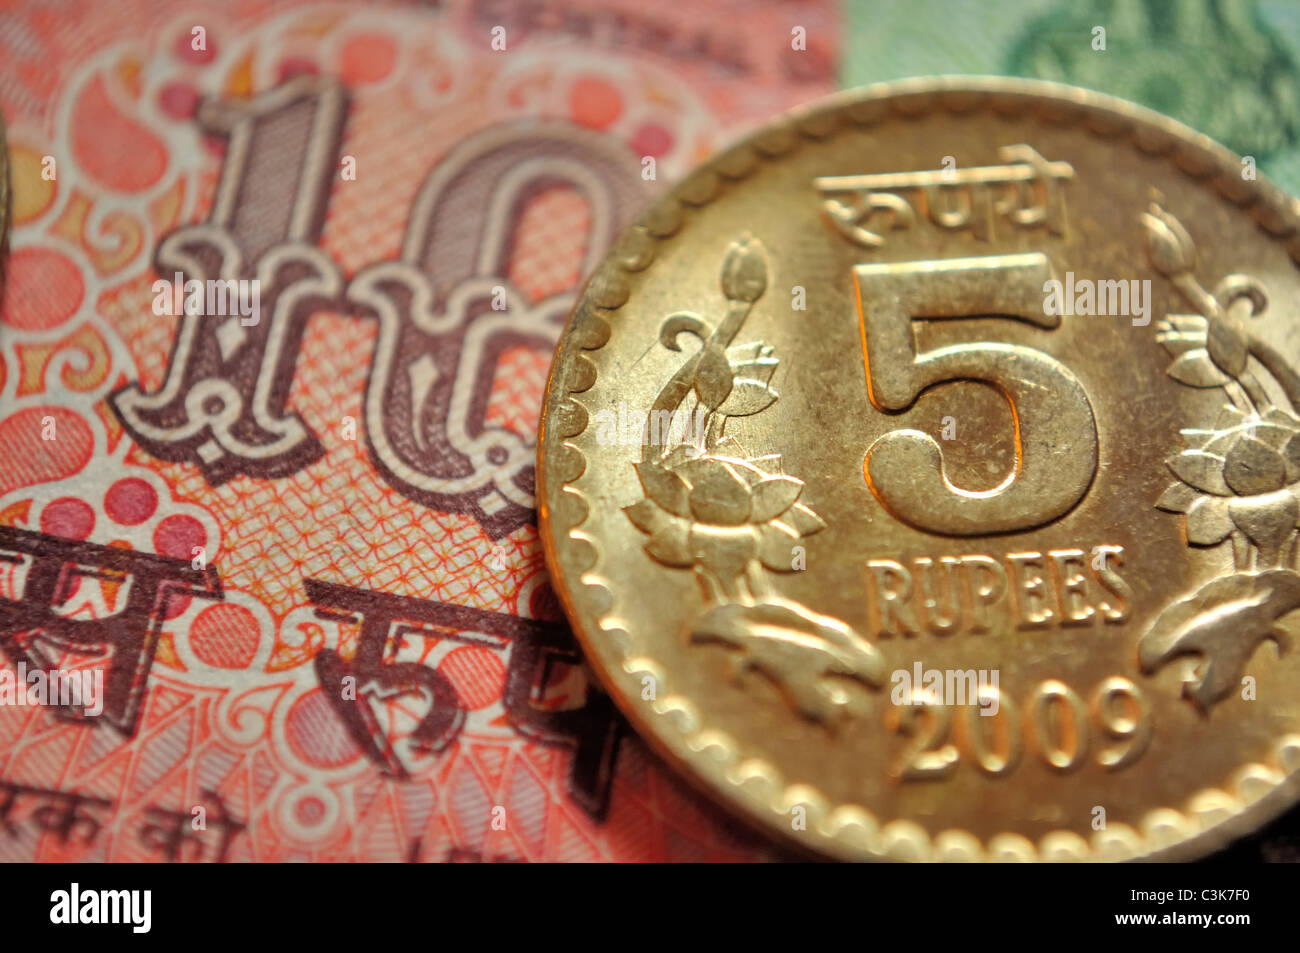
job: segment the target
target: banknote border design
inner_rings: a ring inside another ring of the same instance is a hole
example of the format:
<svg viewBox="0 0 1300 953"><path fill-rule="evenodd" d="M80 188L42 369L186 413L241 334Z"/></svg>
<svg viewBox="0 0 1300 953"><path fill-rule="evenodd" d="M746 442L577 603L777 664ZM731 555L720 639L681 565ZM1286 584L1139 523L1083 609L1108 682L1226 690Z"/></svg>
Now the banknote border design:
<svg viewBox="0 0 1300 953"><path fill-rule="evenodd" d="M942 77L883 83L831 96L763 129L709 161L651 207L628 229L584 290L551 366L538 441L539 522L547 561L560 596L591 663L606 683L623 689L610 694L650 744L689 777L743 809L749 820L770 833L783 828L794 803L807 806L807 831L786 841L846 859L1037 860L1180 860L1204 855L1277 816L1300 798L1300 735L1284 735L1273 744L1272 763L1246 762L1221 787L1198 790L1183 805L1151 809L1136 828L1116 824L1087 840L1072 831L1052 831L1035 842L1013 831L995 835L985 844L968 831L929 832L911 820L881 821L859 804L834 804L807 783L785 780L775 764L742 756L734 739L704 725L688 699L675 693L655 659L633 655L634 641L612 611L616 593L599 571L600 553L582 529L588 506L574 484L587 468L583 452L570 441L587 429L587 414L575 397L594 386L598 371L582 352L601 348L610 339L610 318L631 296L629 277L653 263L659 243L677 234L690 214L763 163L790 155L804 142L825 138L847 121L858 128L941 110L963 115L985 108L1003 116L1031 115L1046 123L1073 122L1118 146L1127 142L1147 156L1168 159L1186 174L1250 214L1269 237L1280 242L1300 269L1300 202L1264 179L1242 180L1238 157L1206 136L1160 114L1121 99L1060 84L1002 77ZM592 631L558 571L561 547L586 604L601 607ZM658 680L658 699L648 704L633 704L646 674Z"/></svg>

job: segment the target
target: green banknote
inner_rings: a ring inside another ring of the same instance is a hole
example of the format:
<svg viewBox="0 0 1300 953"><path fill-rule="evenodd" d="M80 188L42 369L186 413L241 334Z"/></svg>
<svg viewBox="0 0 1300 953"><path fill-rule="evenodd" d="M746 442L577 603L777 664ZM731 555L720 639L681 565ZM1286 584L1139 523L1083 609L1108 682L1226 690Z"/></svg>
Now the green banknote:
<svg viewBox="0 0 1300 953"><path fill-rule="evenodd" d="M1300 194L1300 0L908 0L892 4L875 0L848 0L849 34L842 53L841 78L845 87L916 75L949 74L1000 74L1060 81L1116 95L1163 112L1215 138L1243 156L1253 156L1260 171L1293 194Z"/></svg>

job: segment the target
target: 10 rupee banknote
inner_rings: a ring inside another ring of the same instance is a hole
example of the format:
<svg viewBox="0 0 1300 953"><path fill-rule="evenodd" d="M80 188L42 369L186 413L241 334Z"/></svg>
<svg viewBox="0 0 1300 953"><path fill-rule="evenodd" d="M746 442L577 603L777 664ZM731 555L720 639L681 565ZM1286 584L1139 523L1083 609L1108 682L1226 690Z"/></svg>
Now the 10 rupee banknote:
<svg viewBox="0 0 1300 953"><path fill-rule="evenodd" d="M729 3L707 9L622 2L450 2L419 5L15 2L0 3L0 103L8 128L13 200L0 338L0 860L654 860L759 858L765 851L665 771L632 737L587 674L546 579L534 519L535 428L549 356L579 281L655 192L744 127L834 87L840 22L832 4Z"/></svg>

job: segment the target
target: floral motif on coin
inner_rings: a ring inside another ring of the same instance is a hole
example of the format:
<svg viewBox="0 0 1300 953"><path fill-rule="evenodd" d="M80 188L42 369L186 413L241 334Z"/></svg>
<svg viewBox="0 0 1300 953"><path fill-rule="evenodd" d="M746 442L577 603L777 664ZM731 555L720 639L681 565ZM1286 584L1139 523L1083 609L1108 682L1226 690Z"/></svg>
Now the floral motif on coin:
<svg viewBox="0 0 1300 953"><path fill-rule="evenodd" d="M1226 276L1210 293L1195 279L1195 245L1181 222L1154 202L1142 217L1151 262L1197 313L1167 316L1158 326L1157 340L1175 357L1167 373L1178 382L1194 388L1222 388L1229 400L1211 427L1182 430L1186 448L1168 461L1177 481L1166 489L1155 505L1160 509L1184 514L1188 544L1213 547L1231 539L1235 572L1212 581L1163 610L1139 641L1139 661L1144 672L1152 673L1180 655L1200 655L1201 661L1184 682L1183 695L1204 712L1225 698L1240 684L1247 661L1263 641L1273 641L1281 653L1290 647L1290 637L1279 621L1300 606L1300 573L1294 569L1300 508L1300 419L1291 411L1300 406L1300 378L1262 338L1252 332L1247 322L1264 314L1268 298L1263 288L1254 278L1237 274ZM1267 374L1292 408L1277 407L1258 375Z"/></svg>
<svg viewBox="0 0 1300 953"><path fill-rule="evenodd" d="M771 346L760 342L731 346L734 337L767 287L767 263L762 243L748 235L730 245L719 275L727 309L721 321L711 323L695 313L678 312L663 319L659 343L680 352L679 335L693 335L703 343L659 392L647 421L642 459L636 466L645 497L624 509L631 521L650 537L644 550L664 566L693 569L705 594L706 606L688 625L691 641L720 643L732 649L736 678L753 668L774 683L797 712L829 726L852 709L852 696L835 676L877 689L883 684L883 662L877 650L846 624L773 593L764 571L792 572L796 544L827 525L801 498L805 483L783 472L780 453L751 456L735 438L723 436L727 418L757 415L780 397L769 383L779 363ZM675 443L654 424L666 415L677 415L694 393L694 407L686 419L698 421L699 440Z"/></svg>

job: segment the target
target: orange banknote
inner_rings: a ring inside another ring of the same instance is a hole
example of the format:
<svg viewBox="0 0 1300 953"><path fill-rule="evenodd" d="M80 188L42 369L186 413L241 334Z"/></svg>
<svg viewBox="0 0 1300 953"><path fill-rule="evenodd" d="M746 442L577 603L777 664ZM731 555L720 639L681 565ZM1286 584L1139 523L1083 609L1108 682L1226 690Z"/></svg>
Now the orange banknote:
<svg viewBox="0 0 1300 953"><path fill-rule="evenodd" d="M588 676L548 584L533 515L535 431L549 355L580 281L642 206L677 175L753 123L834 87L839 21L831 3L734 2L727 9L586 0L465 0L405 5L124 2L5 3L0 3L0 105L7 127L12 191L0 339L0 860L89 860L717 860L761 858L767 850L689 791L636 741Z"/></svg>

